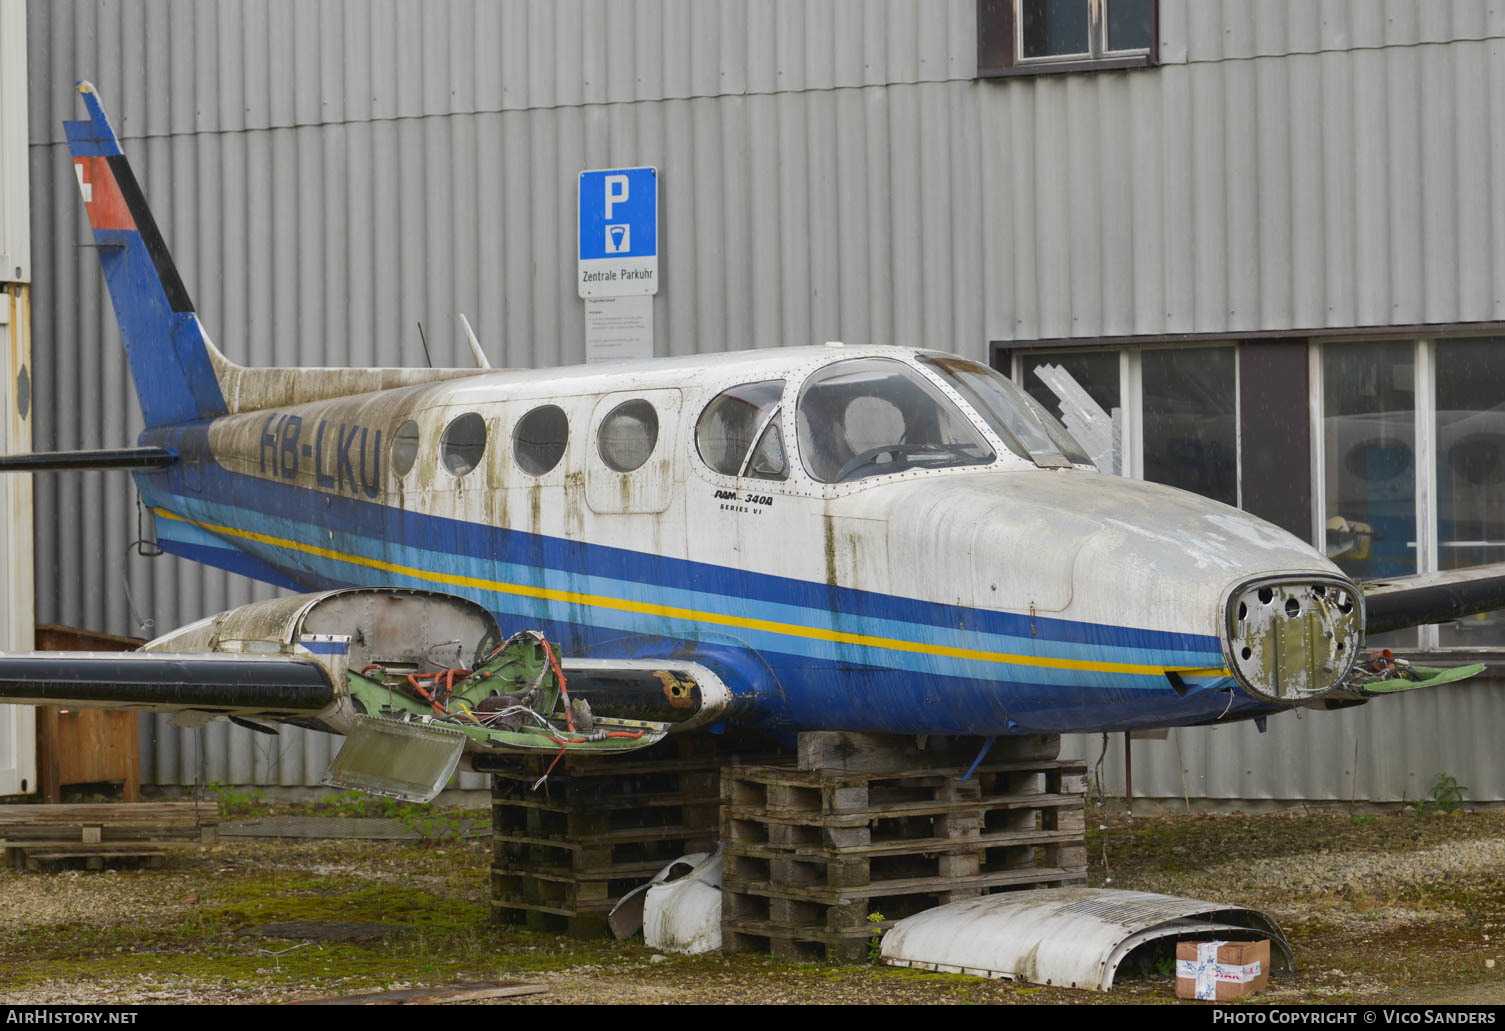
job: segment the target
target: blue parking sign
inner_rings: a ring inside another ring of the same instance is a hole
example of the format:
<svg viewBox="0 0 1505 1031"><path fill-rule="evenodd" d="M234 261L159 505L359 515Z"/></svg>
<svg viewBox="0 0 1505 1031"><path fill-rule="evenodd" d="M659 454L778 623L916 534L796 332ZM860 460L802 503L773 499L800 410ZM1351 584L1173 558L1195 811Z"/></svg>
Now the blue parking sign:
<svg viewBox="0 0 1505 1031"><path fill-rule="evenodd" d="M658 292L657 203L657 169L652 167L581 171L579 179L578 212L579 293L581 297L625 296Z"/></svg>

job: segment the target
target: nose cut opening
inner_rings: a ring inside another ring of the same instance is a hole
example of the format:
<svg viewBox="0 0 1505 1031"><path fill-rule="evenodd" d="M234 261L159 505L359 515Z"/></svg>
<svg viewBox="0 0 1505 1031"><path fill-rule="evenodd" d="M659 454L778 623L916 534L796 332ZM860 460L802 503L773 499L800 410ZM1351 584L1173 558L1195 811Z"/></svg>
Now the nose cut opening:
<svg viewBox="0 0 1505 1031"><path fill-rule="evenodd" d="M1335 689L1349 673L1357 657L1363 628L1362 596L1355 585L1338 577L1318 578L1308 576L1267 578L1239 585L1230 592L1227 607L1227 654L1236 679L1253 696L1283 705L1296 705L1316 699Z"/></svg>

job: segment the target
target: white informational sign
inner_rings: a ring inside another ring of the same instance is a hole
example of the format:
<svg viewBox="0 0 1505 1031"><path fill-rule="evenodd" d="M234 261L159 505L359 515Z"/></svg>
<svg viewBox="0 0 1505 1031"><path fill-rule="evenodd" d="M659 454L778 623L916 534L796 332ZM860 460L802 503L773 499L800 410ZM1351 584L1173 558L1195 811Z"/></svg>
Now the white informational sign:
<svg viewBox="0 0 1505 1031"><path fill-rule="evenodd" d="M653 328L653 298L649 296L622 297L591 298L586 300L586 360L588 364L609 363L654 357Z"/></svg>
<svg viewBox="0 0 1505 1031"><path fill-rule="evenodd" d="M581 298L650 295L658 293L657 205L658 183L656 167L584 171L580 172L578 203L578 290Z"/></svg>

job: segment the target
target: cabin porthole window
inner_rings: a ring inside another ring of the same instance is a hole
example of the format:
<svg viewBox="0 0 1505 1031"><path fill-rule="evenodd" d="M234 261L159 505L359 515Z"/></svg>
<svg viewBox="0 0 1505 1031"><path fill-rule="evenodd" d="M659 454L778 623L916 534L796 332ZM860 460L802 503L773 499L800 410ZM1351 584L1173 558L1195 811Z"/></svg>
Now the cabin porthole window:
<svg viewBox="0 0 1505 1031"><path fill-rule="evenodd" d="M658 434L658 417L652 405L647 400L635 399L619 404L603 419L598 432L597 446L599 455L607 467L618 473L632 472L647 462L656 445Z"/></svg>
<svg viewBox="0 0 1505 1031"><path fill-rule="evenodd" d="M559 463L566 449L569 430L568 420L562 409L555 405L544 405L529 411L516 425L513 436L513 451L515 461L524 472L534 476L540 476L549 472Z"/></svg>
<svg viewBox="0 0 1505 1031"><path fill-rule="evenodd" d="M394 473L398 478L405 477L412 468L416 459L419 443L419 431L416 421L408 420L400 426L394 435L391 460Z"/></svg>
<svg viewBox="0 0 1505 1031"><path fill-rule="evenodd" d="M486 427L484 419L478 414L473 412L458 416L447 425L442 436L440 449L442 462L446 470L458 478L463 476L480 464L486 446Z"/></svg>

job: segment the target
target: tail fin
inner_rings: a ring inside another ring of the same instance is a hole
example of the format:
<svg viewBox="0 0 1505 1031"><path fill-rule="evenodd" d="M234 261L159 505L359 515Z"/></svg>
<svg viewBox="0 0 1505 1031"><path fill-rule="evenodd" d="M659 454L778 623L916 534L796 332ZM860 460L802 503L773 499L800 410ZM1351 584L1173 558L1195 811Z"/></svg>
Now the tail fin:
<svg viewBox="0 0 1505 1031"><path fill-rule="evenodd" d="M226 402L211 359L211 346L195 313L191 301L92 84L82 80L76 85L88 111L89 120L64 122L73 162L121 333L139 402L148 428L226 415Z"/></svg>

